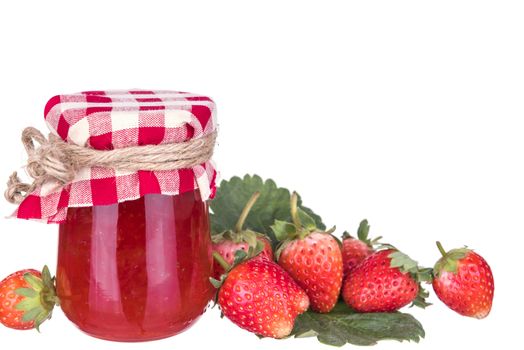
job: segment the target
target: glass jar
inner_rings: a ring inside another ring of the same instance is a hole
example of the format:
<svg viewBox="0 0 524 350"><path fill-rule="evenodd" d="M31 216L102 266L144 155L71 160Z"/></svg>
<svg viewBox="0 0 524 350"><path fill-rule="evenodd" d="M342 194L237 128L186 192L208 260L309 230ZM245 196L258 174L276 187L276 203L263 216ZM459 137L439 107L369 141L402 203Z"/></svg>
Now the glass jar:
<svg viewBox="0 0 524 350"><path fill-rule="evenodd" d="M178 195L147 194L136 200L126 201L116 204L69 208L66 221L60 224L57 275L57 290L63 313L83 331L98 338L116 341L143 341L159 339L174 335L190 327L204 311L214 292L209 280L212 268L212 262L208 207L206 202L201 200L199 190L194 190Z"/></svg>
<svg viewBox="0 0 524 350"><path fill-rule="evenodd" d="M188 328L203 313L215 290L209 281L212 270L211 239L207 200L214 196L217 172L211 159L216 137L216 108L212 99L203 95L179 91L133 89L129 90L99 90L57 95L50 99L44 109L45 121L51 132L49 139L33 127L26 128L23 133L24 145L29 155L28 173L35 181L31 184L20 183L16 173L10 178L9 200L20 205L12 216L59 224L58 264L56 274L56 285L61 307L66 316L85 333L99 338L116 341L148 341L172 336Z"/></svg>

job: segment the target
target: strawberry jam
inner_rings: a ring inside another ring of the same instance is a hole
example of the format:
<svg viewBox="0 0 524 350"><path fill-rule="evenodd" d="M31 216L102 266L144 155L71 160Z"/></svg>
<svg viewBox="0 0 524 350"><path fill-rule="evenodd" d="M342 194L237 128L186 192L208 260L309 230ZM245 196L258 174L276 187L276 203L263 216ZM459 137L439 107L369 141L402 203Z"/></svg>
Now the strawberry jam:
<svg viewBox="0 0 524 350"><path fill-rule="evenodd" d="M157 194L149 194L139 199L111 205L76 208L69 208L66 221L60 225L57 276L57 292L61 302L61 307L67 317L83 331L98 338L116 341L143 341L164 338L177 334L192 325L204 311L214 291L208 280L212 270L211 244L209 230L208 208L206 202L201 201L198 190L172 196Z"/></svg>

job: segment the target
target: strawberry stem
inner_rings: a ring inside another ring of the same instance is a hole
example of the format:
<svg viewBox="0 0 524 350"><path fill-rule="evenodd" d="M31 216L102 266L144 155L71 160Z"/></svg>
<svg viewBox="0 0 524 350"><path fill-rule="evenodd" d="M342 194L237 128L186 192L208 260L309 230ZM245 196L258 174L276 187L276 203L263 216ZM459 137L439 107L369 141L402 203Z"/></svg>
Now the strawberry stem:
<svg viewBox="0 0 524 350"><path fill-rule="evenodd" d="M215 250L212 255L213 257L226 272L231 268L230 264L217 252Z"/></svg>
<svg viewBox="0 0 524 350"><path fill-rule="evenodd" d="M298 194L294 191L291 196L291 201L290 199L291 207L291 214L292 220L296 227L298 232L302 227L302 224L299 217L298 216Z"/></svg>
<svg viewBox="0 0 524 350"><path fill-rule="evenodd" d="M442 245L438 240L436 243L437 247L444 258L445 256L446 258L447 253L444 249Z"/></svg>
<svg viewBox="0 0 524 350"><path fill-rule="evenodd" d="M241 232L245 221L251 209L257 200L260 195L260 192L256 191L258 192L253 193L253 194L243 209L239 218L235 226L235 228L234 232L237 233Z"/></svg>

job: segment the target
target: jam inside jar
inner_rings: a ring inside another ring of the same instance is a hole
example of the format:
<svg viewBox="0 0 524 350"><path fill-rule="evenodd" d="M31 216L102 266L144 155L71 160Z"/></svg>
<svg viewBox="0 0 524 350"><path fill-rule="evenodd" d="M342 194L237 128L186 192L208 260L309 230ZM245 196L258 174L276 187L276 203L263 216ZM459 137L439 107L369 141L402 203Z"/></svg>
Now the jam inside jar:
<svg viewBox="0 0 524 350"><path fill-rule="evenodd" d="M176 195L148 194L138 199L110 205L74 208L69 208L66 221L60 224L57 275L57 290L62 309L68 318L87 334L103 339L117 341L144 341L164 338L177 334L191 326L205 310L215 290L209 282L212 266L211 245L207 202L201 200L199 191L195 190Z"/></svg>

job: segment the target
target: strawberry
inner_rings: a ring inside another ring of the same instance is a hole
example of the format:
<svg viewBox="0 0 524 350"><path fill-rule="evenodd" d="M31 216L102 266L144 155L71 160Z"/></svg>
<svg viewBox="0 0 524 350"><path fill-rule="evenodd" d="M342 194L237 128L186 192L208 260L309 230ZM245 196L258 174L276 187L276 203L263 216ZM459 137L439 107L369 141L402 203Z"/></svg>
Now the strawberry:
<svg viewBox="0 0 524 350"><path fill-rule="evenodd" d="M438 248L443 256L437 262L434 268L433 288L439 299L451 309L462 315L481 319L486 317L490 312L494 294L494 279L489 265L482 257L468 248L454 249L446 253L439 241L437 243Z"/></svg>
<svg viewBox="0 0 524 350"><path fill-rule="evenodd" d="M351 236L348 232L344 232L343 236L342 247L343 260L344 276L346 276L359 264L367 257L374 252L373 246L381 237L371 240L368 237L370 227L367 220L363 219L361 222L358 229L357 234L358 239Z"/></svg>
<svg viewBox="0 0 524 350"><path fill-rule="evenodd" d="M214 235L213 240L212 249L223 257L229 264L233 263L236 251L241 250L247 252L249 248L261 244L263 248L260 254L273 261L273 253L270 241L267 238L252 231L244 231L244 233L240 235L234 233L230 231L232 233L223 233L218 235ZM215 260L213 267L213 277L219 279L221 274L225 273L224 269ZM249 235L253 233L255 242L253 243L253 237ZM245 242L250 239L251 243Z"/></svg>
<svg viewBox="0 0 524 350"><path fill-rule="evenodd" d="M212 283L219 288L217 301L221 308L223 315L241 328L265 337L280 338L288 336L292 331L296 317L307 310L309 306L309 300L306 294L286 272L276 263L264 256L258 255L254 258L238 263L230 270L225 261L215 252L214 257L222 264L225 270L229 270L228 274L222 276L221 283L217 284L217 280L211 279ZM236 252L236 261L239 257L241 252Z"/></svg>
<svg viewBox="0 0 524 350"><path fill-rule="evenodd" d="M21 270L10 275L0 282L0 322L7 327L19 330L24 330L36 328L38 331L40 325L46 320L50 318L54 305L58 304L54 284L54 278L50 277L49 269L45 266L42 272L32 269Z"/></svg>
<svg viewBox="0 0 524 350"><path fill-rule="evenodd" d="M305 291L310 299L312 310L319 312L326 313L332 310L338 300L342 283L342 275L343 265L340 244L331 234L335 228L327 232L320 231L316 226L315 221L301 209L297 207L298 196L295 192L291 197L291 215L293 223L276 220L272 228L276 236L281 242L276 254L278 264L282 266Z"/></svg>
<svg viewBox="0 0 524 350"><path fill-rule="evenodd" d="M395 249L386 249L374 253L368 257L350 273L344 282L342 293L343 298L347 305L360 312L391 312L399 309L411 303L418 306L424 307L428 305L423 299L428 295L421 287L419 281L430 281L430 269L422 269L418 267L416 262L403 253Z"/></svg>
<svg viewBox="0 0 524 350"><path fill-rule="evenodd" d="M222 256L229 265L233 264L235 257L235 252L238 250L248 251L250 247L255 248L257 244L261 245L263 248L261 254L271 260L273 259L273 253L270 241L268 239L265 235L249 230L244 230L243 227L245 220L260 194L259 192L255 192L242 210L241 214L233 230L228 230L212 236L212 250ZM225 272L219 263L215 260L213 267L213 272L212 276L217 280Z"/></svg>

